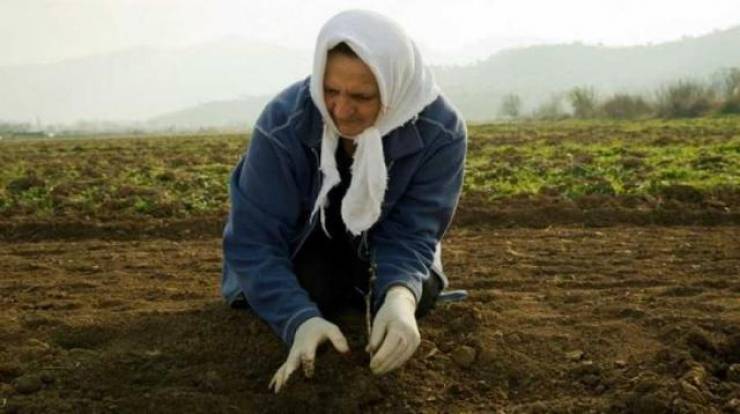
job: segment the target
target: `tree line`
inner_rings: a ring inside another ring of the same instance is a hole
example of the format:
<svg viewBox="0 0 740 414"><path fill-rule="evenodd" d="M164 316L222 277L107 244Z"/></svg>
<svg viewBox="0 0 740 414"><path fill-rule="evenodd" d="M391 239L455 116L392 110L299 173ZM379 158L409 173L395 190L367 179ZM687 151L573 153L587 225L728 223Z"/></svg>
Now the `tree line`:
<svg viewBox="0 0 740 414"><path fill-rule="evenodd" d="M593 86L578 86L560 94L553 95L529 114L525 115L522 110L523 104L522 100L516 93L509 93L503 97L499 111L500 116L511 119L522 118L547 119L561 119L571 117L583 119L596 118L632 119L655 117L670 118L681 118L705 116L711 114L740 114L740 68L733 67L720 70L714 73L707 82L690 79L681 79L662 86L649 95L630 93L616 93L602 97Z"/></svg>

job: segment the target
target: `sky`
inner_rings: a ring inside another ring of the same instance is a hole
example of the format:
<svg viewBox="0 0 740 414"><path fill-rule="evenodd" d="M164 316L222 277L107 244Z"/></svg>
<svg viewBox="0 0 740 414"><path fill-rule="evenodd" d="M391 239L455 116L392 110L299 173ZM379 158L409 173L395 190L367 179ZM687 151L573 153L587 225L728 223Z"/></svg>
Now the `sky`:
<svg viewBox="0 0 740 414"><path fill-rule="evenodd" d="M182 48L232 36L310 51L320 27L327 19L341 10L356 8L375 10L397 20L420 45L432 63L464 63L487 57L496 49L542 43L566 43L577 42L618 46L665 42L740 25L740 0L455 0L370 0L354 1L322 0L0 0L0 65L43 63L142 46L165 48Z"/></svg>

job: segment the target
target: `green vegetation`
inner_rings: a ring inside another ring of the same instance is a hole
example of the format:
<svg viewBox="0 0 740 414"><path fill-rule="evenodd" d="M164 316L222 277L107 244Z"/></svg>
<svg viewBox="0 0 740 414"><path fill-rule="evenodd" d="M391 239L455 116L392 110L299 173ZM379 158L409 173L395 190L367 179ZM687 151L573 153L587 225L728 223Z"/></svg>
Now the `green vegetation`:
<svg viewBox="0 0 740 414"><path fill-rule="evenodd" d="M482 193L489 199L503 199L514 196L542 194L575 199L588 195L598 194L616 196L644 196L659 197L677 186L683 186L705 194L728 190L736 192L740 189L740 137L736 118L669 121L656 120L627 122L613 121L567 121L543 123L487 125L471 128L471 139L465 188L466 193Z"/></svg>
<svg viewBox="0 0 740 414"><path fill-rule="evenodd" d="M618 199L640 197L677 200L687 203L700 203L718 199L733 208L740 192L740 135L737 116L683 120L601 121L569 120L553 122L513 123L471 126L464 195L485 202L503 202L524 197L556 198L575 201L596 195ZM227 178L232 168L244 151L248 137L234 134L114 139L6 141L0 144L0 219L68 217L82 219L180 218L207 215L225 215L228 208Z"/></svg>
<svg viewBox="0 0 740 414"><path fill-rule="evenodd" d="M62 216L82 218L181 217L225 211L228 202L226 185L229 172L245 149L246 137L242 135L186 136L182 137L162 137L41 141L11 141L0 144L0 214L5 217L57 217Z"/></svg>

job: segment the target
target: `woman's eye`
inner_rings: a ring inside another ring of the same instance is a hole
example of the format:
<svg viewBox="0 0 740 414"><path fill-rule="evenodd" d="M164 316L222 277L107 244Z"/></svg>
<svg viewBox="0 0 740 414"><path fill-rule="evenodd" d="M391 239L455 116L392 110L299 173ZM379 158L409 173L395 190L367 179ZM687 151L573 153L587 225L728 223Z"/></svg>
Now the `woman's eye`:
<svg viewBox="0 0 740 414"><path fill-rule="evenodd" d="M371 101L375 97L371 95L353 95L352 97L357 100L360 101L364 102Z"/></svg>

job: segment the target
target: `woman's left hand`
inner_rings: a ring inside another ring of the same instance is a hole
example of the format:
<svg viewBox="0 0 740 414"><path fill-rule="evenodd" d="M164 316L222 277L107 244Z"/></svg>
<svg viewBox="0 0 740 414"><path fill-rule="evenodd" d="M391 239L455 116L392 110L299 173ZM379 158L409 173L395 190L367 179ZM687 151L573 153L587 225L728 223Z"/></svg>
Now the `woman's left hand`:
<svg viewBox="0 0 740 414"><path fill-rule="evenodd" d="M384 301L375 318L373 325L369 343L366 349L373 356L370 363L370 368L374 374L381 375L391 371L401 366L414 354L420 343L420 335L415 317L416 305L416 300L412 292L404 286L394 286L388 290Z"/></svg>

